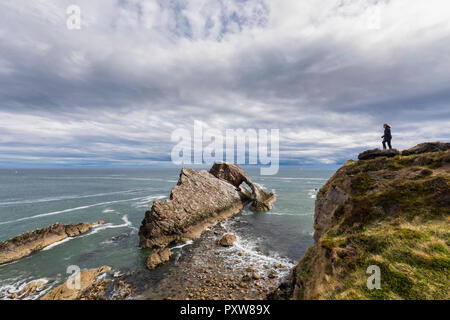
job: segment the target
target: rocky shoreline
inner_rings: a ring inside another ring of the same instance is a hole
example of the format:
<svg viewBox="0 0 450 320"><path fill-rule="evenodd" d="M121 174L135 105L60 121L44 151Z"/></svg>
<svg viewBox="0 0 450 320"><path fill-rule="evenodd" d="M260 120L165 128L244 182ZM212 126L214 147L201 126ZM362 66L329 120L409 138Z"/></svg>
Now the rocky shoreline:
<svg viewBox="0 0 450 320"><path fill-rule="evenodd" d="M196 171L192 169L182 168L177 185L172 189L169 199L165 202L155 201L150 211L146 212L139 231L140 247L145 248L160 248L150 256L147 265L152 269L163 263L167 262L170 254L167 250L159 250L173 244L182 243L199 237L207 229L241 211L247 204L251 203L250 208L255 211L266 211L271 209L271 203L277 198L271 193L266 193L249 179L241 168L234 164L227 163L213 164L210 171ZM244 187L243 183L250 187L251 192Z"/></svg>
<svg viewBox="0 0 450 320"><path fill-rule="evenodd" d="M159 299L178 300L263 300L289 275L290 270L295 263L266 256L258 249L250 251L237 245L229 245L221 242L225 235L230 235L230 229L223 223L219 223L204 232L200 238L178 250L171 250L174 252L169 265L162 266L164 274L164 278L137 295L135 299L147 299L151 297Z"/></svg>
<svg viewBox="0 0 450 320"><path fill-rule="evenodd" d="M139 243L142 248L152 248L146 263L148 270L159 268L164 264L169 264L170 274L150 288L144 283L147 275L137 274L132 271L122 276L119 270L112 271L108 266L82 270L80 274L81 286L72 290L69 285L70 279L56 287L49 286L46 281L35 280L23 285L20 289L2 297L9 299L26 299L39 297L43 300L84 300L141 298L158 296L162 299L264 299L267 294L277 286L282 276L287 274L290 266L283 265L274 259L264 264L259 263L249 264L252 253L237 250L233 245L237 235L230 234L220 223L231 218L248 205L251 211L266 211L272 208L271 203L276 200L275 195L264 191L247 177L243 170L236 165L228 163L220 163L213 166L210 171L197 171L186 168L182 168L177 185L172 189L169 200L164 202L154 201L151 210L147 211L139 232ZM100 221L92 224L65 225L58 223L48 227L23 234L10 240L0 243L0 264L17 260L65 239L85 233L105 221ZM148 291L158 291L157 295L148 295ZM175 293L176 283L181 284ZM175 245L180 245L181 250L176 249Z"/></svg>
<svg viewBox="0 0 450 320"><path fill-rule="evenodd" d="M447 244L450 207L449 197L450 143L425 143L404 151L369 150L360 154L359 161L348 160L320 190L317 195L314 219L314 243L297 265L291 261L266 255L258 248L249 249L242 245L241 238L229 228L230 223L239 223L239 211L246 207L254 211L269 211L276 196L264 191L250 180L239 166L227 163L215 164L209 172L182 168L178 182L165 202L156 201L146 214L139 231L139 247L151 249L145 265L154 272L132 271L124 275L108 266L81 271L81 287L74 290L67 286L68 282L51 289L44 281L35 280L23 285L20 289L6 296L7 299L24 299L42 294L42 300L153 299L210 300L307 299L415 299L448 298L445 268L448 264L448 248ZM87 232L104 221L92 224L63 225L59 223L0 243L0 264L19 259L62 240ZM367 291L365 284L367 265L379 265L386 276L383 291ZM421 282L433 285L426 288L420 287ZM407 292L402 287L410 288Z"/></svg>
<svg viewBox="0 0 450 320"><path fill-rule="evenodd" d="M51 245L70 237L75 237L89 231L96 226L105 223L102 220L92 224L86 224L82 223L71 225L64 225L61 223L56 223L48 227L32 231L18 236L12 239L0 242L0 265L14 261L30 255Z"/></svg>

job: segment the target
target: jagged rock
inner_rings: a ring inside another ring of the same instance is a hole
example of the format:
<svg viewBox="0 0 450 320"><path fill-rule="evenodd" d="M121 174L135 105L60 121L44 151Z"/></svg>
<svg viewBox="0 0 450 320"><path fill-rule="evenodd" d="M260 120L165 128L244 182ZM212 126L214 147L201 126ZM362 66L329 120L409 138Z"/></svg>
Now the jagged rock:
<svg viewBox="0 0 450 320"><path fill-rule="evenodd" d="M65 226L65 230L66 234L70 237L74 237L87 232L97 225L103 224L106 223L102 220L99 221L93 224L85 224L81 223L74 225L67 225Z"/></svg>
<svg viewBox="0 0 450 320"><path fill-rule="evenodd" d="M34 280L36 281L32 281L23 287L20 291L12 293L8 298L11 299L24 299L37 292L44 286L46 282L42 280Z"/></svg>
<svg viewBox="0 0 450 320"><path fill-rule="evenodd" d="M40 300L73 300L84 299L93 300L98 299L101 297L105 290L107 282L103 280L99 280L98 277L107 271L111 270L111 267L107 266L103 266L96 269L88 269L80 272L80 284L78 288L75 285L73 279L69 279L68 281L46 293Z"/></svg>
<svg viewBox="0 0 450 320"><path fill-rule="evenodd" d="M150 211L147 211L139 231L140 242L140 246L144 248L149 247L164 247L173 242L184 241L198 237L205 229L215 224L219 221L223 220L240 211L249 201L248 197L238 190L231 184L216 177L206 171L197 171L187 168L183 168L180 174L179 180L176 186L172 189L169 200L163 202L159 201L155 201Z"/></svg>
<svg viewBox="0 0 450 320"><path fill-rule="evenodd" d="M235 241L236 241L236 236L232 234L225 234L218 242L218 244L225 247L232 246Z"/></svg>
<svg viewBox="0 0 450 320"><path fill-rule="evenodd" d="M69 237L73 237L88 231L99 224L105 223L103 221L99 221L99 222L91 224L64 225L60 223L57 223L48 227L40 229L20 235L12 239L0 242L0 264L6 263L25 257L50 245L65 239Z"/></svg>
<svg viewBox="0 0 450 320"><path fill-rule="evenodd" d="M358 155L358 159L361 160L367 160L374 159L380 157L393 157L399 154L399 151L395 149L384 150L376 149L371 149L373 150L368 150L363 152Z"/></svg>
<svg viewBox="0 0 450 320"><path fill-rule="evenodd" d="M406 156L425 153L443 151L450 150L450 143L435 142L433 143L423 143L416 146L412 148L402 151L401 155Z"/></svg>
<svg viewBox="0 0 450 320"><path fill-rule="evenodd" d="M224 162L222 163L215 163L212 167L209 172L213 175L218 178L226 181L238 188L241 188L242 183L246 183L250 187L252 191L252 197L251 195L253 201L250 207L251 211L268 211L272 209L271 203L276 199L274 193L268 193L264 191L250 180L250 179L239 166L231 163Z"/></svg>
<svg viewBox="0 0 450 320"><path fill-rule="evenodd" d="M146 264L148 269L152 270L153 269L154 269L160 265L165 263L169 261L171 256L173 254L171 250L167 248L163 248L165 249L155 249L149 256Z"/></svg>

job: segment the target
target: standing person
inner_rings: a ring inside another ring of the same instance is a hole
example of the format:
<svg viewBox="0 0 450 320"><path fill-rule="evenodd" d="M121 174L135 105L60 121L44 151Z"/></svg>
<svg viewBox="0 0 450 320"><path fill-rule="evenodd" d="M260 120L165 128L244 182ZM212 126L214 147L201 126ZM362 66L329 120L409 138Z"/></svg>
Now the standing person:
<svg viewBox="0 0 450 320"><path fill-rule="evenodd" d="M386 123L383 125L384 129L384 135L382 136L383 140L382 142L383 146L383 149L386 149L386 142L388 145L390 150L391 148L392 150L391 142L392 138L391 131L392 126Z"/></svg>

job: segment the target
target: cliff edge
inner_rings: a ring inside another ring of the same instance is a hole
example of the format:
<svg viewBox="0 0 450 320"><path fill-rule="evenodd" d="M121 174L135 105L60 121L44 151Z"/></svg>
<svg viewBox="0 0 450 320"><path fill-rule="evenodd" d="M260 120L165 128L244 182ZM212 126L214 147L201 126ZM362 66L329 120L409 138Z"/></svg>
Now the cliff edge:
<svg viewBox="0 0 450 320"><path fill-rule="evenodd" d="M291 272L290 280L270 296L277 299L449 299L450 259L450 143L425 143L401 152L394 151L387 154L378 150L370 150L361 154L358 161L347 161L320 190L317 196L314 220L314 244ZM380 270L381 289L368 289L366 282L369 276L366 269L372 265L378 266Z"/></svg>

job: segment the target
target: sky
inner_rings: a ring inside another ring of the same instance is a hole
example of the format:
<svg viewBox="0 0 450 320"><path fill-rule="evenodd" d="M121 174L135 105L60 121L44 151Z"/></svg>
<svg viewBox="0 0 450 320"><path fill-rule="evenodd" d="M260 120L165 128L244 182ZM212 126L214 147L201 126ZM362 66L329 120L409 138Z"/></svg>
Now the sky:
<svg viewBox="0 0 450 320"><path fill-rule="evenodd" d="M366 149L381 147L382 126L385 122L392 124L393 148L405 149L426 141L450 141L450 2L446 0L320 0L151 0L147 1L127 0L1 0L0 5L0 167L133 167L170 165L173 132L181 127L191 131L196 120L206 127L222 131L229 129L280 129L280 164L285 165L331 167L339 165ZM67 7L77 5L81 11L81 29L69 29Z"/></svg>

